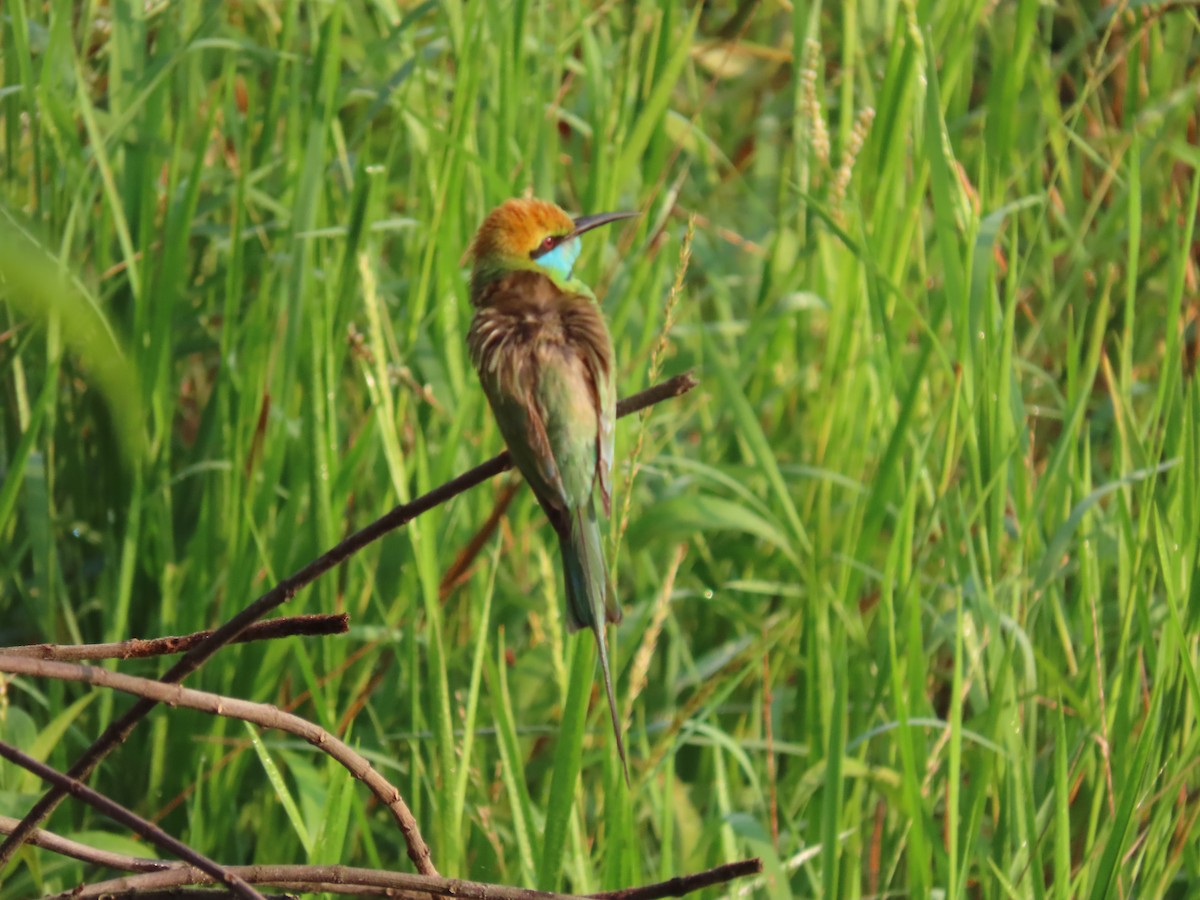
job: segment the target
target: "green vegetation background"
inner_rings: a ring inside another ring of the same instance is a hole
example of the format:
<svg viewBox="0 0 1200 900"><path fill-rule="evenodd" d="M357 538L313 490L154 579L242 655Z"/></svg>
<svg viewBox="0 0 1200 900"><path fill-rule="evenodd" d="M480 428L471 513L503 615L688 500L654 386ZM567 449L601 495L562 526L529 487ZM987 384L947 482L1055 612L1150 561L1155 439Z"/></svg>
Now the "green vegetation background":
<svg viewBox="0 0 1200 900"><path fill-rule="evenodd" d="M355 528L496 452L501 444L463 350L469 315L462 257L476 223L500 199L529 190L581 213L635 207L645 215L587 240L582 272L604 295L626 396L662 374L695 369L702 387L619 427L612 541L626 620L615 636L619 700L628 707L633 792L623 790L601 696L593 693L580 776L567 792L551 784L571 656L582 641L564 634L554 538L525 489L452 591L439 584L506 490L500 478L388 536L294 599L283 612L348 611L350 635L227 648L188 684L290 708L343 734L407 793L444 874L587 892L677 875L751 854L767 862L759 896L1192 897L1200 888L1200 478L1200 391L1197 386L1200 23L1195 5L865 0L684 5L667 0L582 3L164 3L7 0L0 9L0 265L0 642L74 642L179 634L213 626ZM105 764L92 783L222 862L340 862L408 869L395 826L348 775L307 745L198 714L162 709ZM130 698L22 678L8 681L0 705L2 737L64 769ZM6 898L68 887L95 875L73 861L29 849L3 875ZM98 816L68 801L49 825L98 845L147 853ZM31 776L0 765L0 812L20 816L42 789ZM668 300L690 214L696 237L667 334ZM121 664L120 669L154 675L163 661Z"/></svg>

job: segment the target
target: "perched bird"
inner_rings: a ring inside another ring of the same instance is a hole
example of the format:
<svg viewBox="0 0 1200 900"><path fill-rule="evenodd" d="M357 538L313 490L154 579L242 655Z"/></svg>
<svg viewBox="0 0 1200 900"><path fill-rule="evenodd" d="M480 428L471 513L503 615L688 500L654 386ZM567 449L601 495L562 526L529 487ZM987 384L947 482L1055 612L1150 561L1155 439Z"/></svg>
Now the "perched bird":
<svg viewBox="0 0 1200 900"><path fill-rule="evenodd" d="M559 538L565 582L567 620L572 632L588 625L595 634L613 727L627 781L628 771L613 690L604 630L606 622L620 622L621 612L608 577L594 497L597 487L605 514L611 514L611 473L615 416L614 355L611 339L594 293L571 273L580 252L580 235L593 228L638 214L623 212L585 216L572 220L557 204L535 199L510 199L487 215L472 243L471 301L476 311L467 337L471 357L513 461L528 482Z"/></svg>

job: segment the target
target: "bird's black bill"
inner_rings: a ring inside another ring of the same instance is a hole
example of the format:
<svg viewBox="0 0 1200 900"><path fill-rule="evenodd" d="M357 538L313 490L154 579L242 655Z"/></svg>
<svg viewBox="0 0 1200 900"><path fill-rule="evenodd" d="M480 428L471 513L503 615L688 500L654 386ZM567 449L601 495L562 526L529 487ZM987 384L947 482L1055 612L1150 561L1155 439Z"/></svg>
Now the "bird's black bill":
<svg viewBox="0 0 1200 900"><path fill-rule="evenodd" d="M637 212L610 212L578 217L574 221L574 229L568 237L576 237L592 229L620 220L637 217L641 214Z"/></svg>

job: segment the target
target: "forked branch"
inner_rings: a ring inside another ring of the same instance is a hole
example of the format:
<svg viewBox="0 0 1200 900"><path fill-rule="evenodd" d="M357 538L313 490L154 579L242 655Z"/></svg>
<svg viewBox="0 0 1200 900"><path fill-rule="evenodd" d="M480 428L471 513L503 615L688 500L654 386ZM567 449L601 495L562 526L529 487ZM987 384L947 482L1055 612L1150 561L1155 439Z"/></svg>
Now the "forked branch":
<svg viewBox="0 0 1200 900"><path fill-rule="evenodd" d="M81 682L127 692L148 700L241 720L266 728L281 730L299 737L331 756L357 779L363 782L392 814L406 841L409 857L420 872L430 868L430 851L421 834L415 818L398 790L360 754L320 726L270 705L210 693L78 664L10 656L0 653L0 672Z"/></svg>

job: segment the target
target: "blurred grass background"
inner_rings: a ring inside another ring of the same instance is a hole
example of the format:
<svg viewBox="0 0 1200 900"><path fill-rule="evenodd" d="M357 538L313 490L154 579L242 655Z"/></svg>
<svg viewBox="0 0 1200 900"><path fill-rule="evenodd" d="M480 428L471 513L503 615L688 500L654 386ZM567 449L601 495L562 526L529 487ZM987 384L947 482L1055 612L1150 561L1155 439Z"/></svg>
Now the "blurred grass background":
<svg viewBox="0 0 1200 900"><path fill-rule="evenodd" d="M619 701L628 708L633 792L624 791L601 695L593 694L580 778L566 790L551 786L571 658L580 643L564 634L554 537L524 488L460 585L440 583L507 490L503 479L455 500L375 544L292 601L282 612L349 611L348 637L228 647L187 684L290 708L344 735L406 792L444 874L585 892L663 878L753 854L767 864L752 892L767 897L1193 897L1200 889L1200 524L1198 347L1200 23L1194 4L909 0L534 3L256 2L188 4L6 0L0 25L0 643L102 641L211 628L355 528L496 452L502 445L466 356L465 247L488 208L527 189L579 213L634 207L645 215L586 242L582 273L602 295L617 347L622 396L648 385L656 346L664 375L695 368L701 389L618 427L614 538L626 618L615 637ZM394 825L345 772L305 745L186 711L158 710L102 768L92 783L221 862L339 862L407 869ZM0 735L63 770L130 699L13 678L0 699ZM71 887L87 876L82 864L28 848L2 875L5 898ZM146 854L115 826L68 800L49 827L99 846ZM30 775L0 765L0 812L21 816L42 789ZM669 333L666 305L690 214L696 237ZM646 683L634 677L638 652L651 652ZM152 660L120 667L152 676L164 663Z"/></svg>

